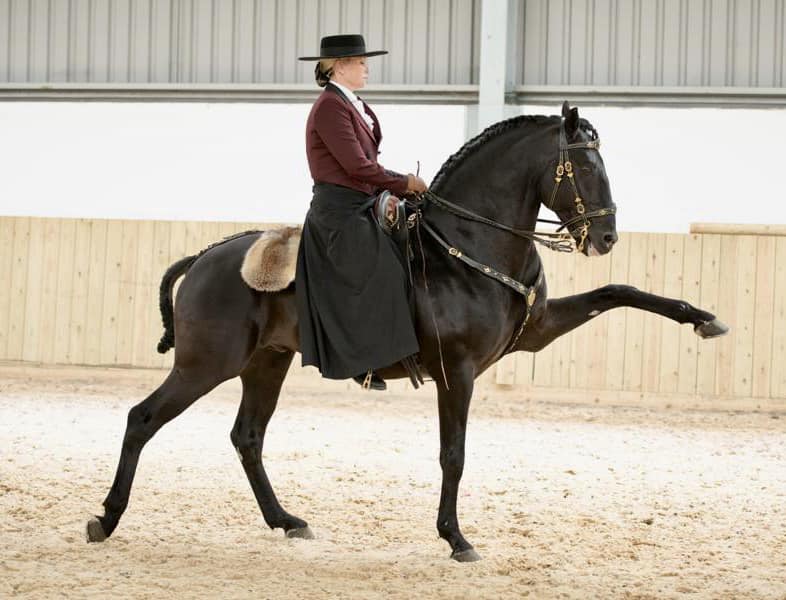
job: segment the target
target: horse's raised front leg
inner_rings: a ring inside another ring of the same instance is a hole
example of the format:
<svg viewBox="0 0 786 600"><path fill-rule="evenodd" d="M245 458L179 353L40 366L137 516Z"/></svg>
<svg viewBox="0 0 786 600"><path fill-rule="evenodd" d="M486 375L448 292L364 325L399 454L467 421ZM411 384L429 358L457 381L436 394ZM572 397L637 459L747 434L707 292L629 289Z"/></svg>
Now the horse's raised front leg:
<svg viewBox="0 0 786 600"><path fill-rule="evenodd" d="M282 528L288 537L314 538L306 522L286 512L278 502L262 463L262 450L267 425L275 410L281 387L293 357L293 352L279 352L260 348L241 374L243 385L243 393L241 405L231 435L231 440L237 451L266 523L271 529Z"/></svg>
<svg viewBox="0 0 786 600"><path fill-rule="evenodd" d="M440 463L443 475L437 523L438 534L450 544L452 551L451 557L460 562L469 562L479 560L479 556L460 531L457 515L457 500L459 483L463 473L467 417L474 384L472 373L467 370L451 370L447 373L449 390L438 380L438 398L440 437Z"/></svg>
<svg viewBox="0 0 786 600"><path fill-rule="evenodd" d="M695 332L703 338L713 338L727 333L728 328L711 313L697 308L682 300L667 298L644 292L634 287L625 285L608 285L592 291L567 297L548 300L542 316L529 322L525 333L515 350L538 351L557 338L583 324L605 311L620 307L631 307L658 314L682 324L689 323L693 324Z"/></svg>

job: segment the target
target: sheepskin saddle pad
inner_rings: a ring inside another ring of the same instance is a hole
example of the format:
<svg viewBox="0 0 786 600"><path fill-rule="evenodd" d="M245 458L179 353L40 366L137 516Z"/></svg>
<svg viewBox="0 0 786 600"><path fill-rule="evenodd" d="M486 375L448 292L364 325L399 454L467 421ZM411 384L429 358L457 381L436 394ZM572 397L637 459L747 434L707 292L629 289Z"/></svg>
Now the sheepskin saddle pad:
<svg viewBox="0 0 786 600"><path fill-rule="evenodd" d="M262 232L246 253L241 269L241 275L244 281L252 288L259 291L270 292L282 290L289 286L295 278L297 255L302 231L301 227L286 227Z"/></svg>

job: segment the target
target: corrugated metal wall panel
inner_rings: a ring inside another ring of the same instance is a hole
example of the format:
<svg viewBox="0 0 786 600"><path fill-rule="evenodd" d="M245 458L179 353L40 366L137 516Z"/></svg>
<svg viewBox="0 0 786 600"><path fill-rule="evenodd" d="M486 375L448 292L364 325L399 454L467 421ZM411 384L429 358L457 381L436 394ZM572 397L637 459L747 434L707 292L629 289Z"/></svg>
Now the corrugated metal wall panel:
<svg viewBox="0 0 786 600"><path fill-rule="evenodd" d="M321 36L348 31L363 31L370 46L389 49L391 55L372 60L370 81L380 83L469 84L477 81L480 7L480 0L69 0L0 0L0 82L21 83L72 82L85 83L303 83L313 81L313 63L298 62L297 56L317 53Z"/></svg>
<svg viewBox="0 0 786 600"><path fill-rule="evenodd" d="M0 0L0 83L307 83L312 81L313 63L298 62L297 56L317 52L320 36L345 31L363 31L370 46L387 48L392 54L371 60L371 82L398 84L470 84L478 81L480 0ZM786 85L786 0L512 0L509 84L536 86L723 86L777 88Z"/></svg>
<svg viewBox="0 0 786 600"><path fill-rule="evenodd" d="M520 0L518 15L520 33L513 56L519 57L516 83L526 85L708 86L781 87L786 79L784 60L785 0Z"/></svg>

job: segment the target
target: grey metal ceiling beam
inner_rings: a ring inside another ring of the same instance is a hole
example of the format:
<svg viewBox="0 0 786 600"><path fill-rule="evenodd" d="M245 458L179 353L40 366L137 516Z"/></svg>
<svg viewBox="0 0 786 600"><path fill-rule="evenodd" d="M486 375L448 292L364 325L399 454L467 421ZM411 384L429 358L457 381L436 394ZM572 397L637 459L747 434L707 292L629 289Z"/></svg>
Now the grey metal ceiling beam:
<svg viewBox="0 0 786 600"><path fill-rule="evenodd" d="M72 83L50 84L22 84L6 83L0 85L0 100L35 101L103 101L162 102L241 102L264 103L312 103L322 90L310 83L306 84L82 84ZM478 101L478 85L431 85L411 84L407 85L379 84L365 87L361 96L375 103L420 104L471 104Z"/></svg>
<svg viewBox="0 0 786 600"><path fill-rule="evenodd" d="M320 91L310 84L48 84L24 84L0 83L0 101L68 101L201 102L301 103L312 103ZM582 105L701 107L733 108L737 107L786 108L786 88L692 87L553 86L517 86L507 94L507 104L557 104L565 100ZM478 85L413 85L379 84L363 89L363 96L373 103L474 105L478 102L479 90Z"/></svg>

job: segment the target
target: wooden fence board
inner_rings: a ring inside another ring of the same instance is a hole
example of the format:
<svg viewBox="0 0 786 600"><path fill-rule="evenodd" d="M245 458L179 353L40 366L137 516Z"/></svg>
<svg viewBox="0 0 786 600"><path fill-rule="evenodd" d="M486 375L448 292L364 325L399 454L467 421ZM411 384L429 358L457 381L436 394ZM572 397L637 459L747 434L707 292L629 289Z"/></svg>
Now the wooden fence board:
<svg viewBox="0 0 786 600"><path fill-rule="evenodd" d="M13 264L10 285L10 303L7 346L6 355L9 360L21 360L23 356L25 328L25 316L29 259L30 219L26 217L14 218Z"/></svg>
<svg viewBox="0 0 786 600"><path fill-rule="evenodd" d="M123 267L122 263L123 241L122 235L123 227L122 221L118 220L107 221L106 249L102 304L99 356L98 364L117 364L117 347L119 331L119 312L128 310L127 306L120 303L121 273Z"/></svg>
<svg viewBox="0 0 786 600"><path fill-rule="evenodd" d="M118 300L120 305L117 315L117 340L116 349L117 363L121 365L129 365L133 363L133 347L137 296L141 290L136 278L137 256L138 221L124 220L121 225L121 250L119 279ZM145 282L146 287L149 282Z"/></svg>
<svg viewBox="0 0 786 600"><path fill-rule="evenodd" d="M718 315L719 282L720 278L721 242L721 235L704 235L702 241L701 288L700 308ZM716 353L717 352L716 341L702 340L697 344L697 368L696 391L700 394L715 394Z"/></svg>
<svg viewBox="0 0 786 600"><path fill-rule="evenodd" d="M168 263L170 265L188 255L187 248L189 233L187 223L183 222L175 222L171 223L170 239L169 258ZM162 356L164 365L171 366L173 363L174 352L169 352ZM183 278L181 277L175 283L173 290L173 302Z"/></svg>
<svg viewBox="0 0 786 600"><path fill-rule="evenodd" d="M671 324L662 317L651 312L642 312L643 324L642 357L642 391L657 392L659 388L661 353L661 345L662 329L666 326ZM649 233L647 237L647 250L644 291L660 296L664 294L666 239L664 234Z"/></svg>
<svg viewBox="0 0 786 600"><path fill-rule="evenodd" d="M512 385L515 383L516 355L517 354L513 353L502 357L496 364L495 383L502 385Z"/></svg>
<svg viewBox="0 0 786 600"><path fill-rule="evenodd" d="M626 325L627 309L615 309L608 312L608 338L606 346L607 355L605 373L605 384L607 389L618 390L623 389L625 355ZM631 234L625 233L620 233L618 242L611 253L611 266L610 283L615 284L623 284L628 282L629 261L631 244Z"/></svg>
<svg viewBox="0 0 786 600"><path fill-rule="evenodd" d="M772 366L771 383L771 397L786 398L786 346L786 237L779 237L776 242L774 307L775 323L773 330Z"/></svg>
<svg viewBox="0 0 786 600"><path fill-rule="evenodd" d="M132 347L132 363L141 366L150 366L150 353L155 351L156 340L151 335L151 316L150 305L153 299L153 251L155 231L154 221L139 221L138 226L138 241L136 259L134 317L134 331Z"/></svg>
<svg viewBox="0 0 786 600"><path fill-rule="evenodd" d="M673 393L677 391L679 379L680 345L680 325L659 316L661 328L660 345L658 351L660 359L658 377L658 391L664 393ZM667 297L678 299L682 299L683 278L684 241L686 236L675 234L666 234L665 239L664 276L662 294Z"/></svg>
<svg viewBox="0 0 786 600"><path fill-rule="evenodd" d="M609 313L607 312L593 318L588 324L590 344L588 353L585 357L588 370L587 387L591 389L605 389L606 383L606 373L608 353L609 331ZM612 260L611 253L601 257L593 258L591 262L591 271L590 288L594 290L609 284L611 280L611 268Z"/></svg>
<svg viewBox="0 0 786 600"><path fill-rule="evenodd" d="M551 343L552 359L552 365L551 386L564 388L569 387L570 381L572 339L567 335L558 338ZM555 286L554 291L550 294L551 298L568 296L575 293L575 279L576 257L571 255L565 255L554 253L552 259Z"/></svg>
<svg viewBox="0 0 786 600"><path fill-rule="evenodd" d="M728 396L732 394L734 385L734 341L737 334L736 308L737 302L737 249L739 240L738 236L722 235L721 242L719 287L718 298L718 314L731 328L732 334L717 339L716 380L715 393L722 396Z"/></svg>
<svg viewBox="0 0 786 600"><path fill-rule="evenodd" d="M568 383L565 387L584 389L588 388L590 355L595 351L591 348L590 328L592 324L584 324L574 330L566 339L571 342L568 346L570 353L570 369L568 375ZM592 266L590 262L596 260L581 256L573 256L574 274L574 286L571 294L577 294L589 291L592 287Z"/></svg>
<svg viewBox="0 0 786 600"><path fill-rule="evenodd" d="M73 364L85 364L86 353L85 348L86 330L88 318L88 303L91 237L92 225L91 221L86 219L79 219L76 225L76 237L74 259L73 297L72 301L70 342L69 347L69 362Z"/></svg>
<svg viewBox="0 0 786 600"><path fill-rule="evenodd" d="M22 351L22 360L29 361L35 361L39 359L41 326L40 316L42 296L44 249L44 224L41 219L31 218L29 222L29 233L27 274L24 303L24 335Z"/></svg>
<svg viewBox="0 0 786 600"><path fill-rule="evenodd" d="M737 282L735 286L736 296L736 312L735 316L736 328L733 335L728 336L733 342L734 349L733 358L733 381L731 394L740 397L750 397L752 392L753 358L756 274L757 256L757 247L756 236L738 236L737 241Z"/></svg>
<svg viewBox="0 0 786 600"><path fill-rule="evenodd" d="M106 267L107 236L108 222L102 219L97 219L92 221L89 257L89 267L87 305L87 319L85 329L84 359L87 364L96 365L101 363L101 339L103 324L103 307Z"/></svg>
<svg viewBox="0 0 786 600"><path fill-rule="evenodd" d="M514 385L520 386L526 389L532 387L532 380L534 361L534 354L530 352L516 352L514 355L516 360Z"/></svg>
<svg viewBox="0 0 786 600"><path fill-rule="evenodd" d="M693 234L685 237L684 242L684 252L682 268L682 285L681 297L694 306L701 307L701 280L702 235ZM694 394L696 390L697 368L697 346L699 339L693 330L692 326L682 325L679 329L680 333L679 342L679 371L677 392L685 394Z"/></svg>
<svg viewBox="0 0 786 600"><path fill-rule="evenodd" d="M631 308L625 308L626 318L625 355L623 374L623 389L635 391L642 391L642 380L644 321L642 312ZM628 278L629 284L640 289L645 289L647 285L647 235L638 235L631 238Z"/></svg>
<svg viewBox="0 0 786 600"><path fill-rule="evenodd" d="M149 367L163 367L167 365L167 360L174 354L170 352L165 355L160 354L156 351L156 347L162 333L163 329L159 308L159 285L164 274L170 265L170 249L171 233L173 222L156 222L154 228L153 256L152 277L155 284L149 292L147 307L148 338L150 342L147 357Z"/></svg>
<svg viewBox="0 0 786 600"><path fill-rule="evenodd" d="M775 323L775 253L777 237L769 236L762 236L757 239L756 274L756 281L754 321L753 357L752 374L752 393L754 397L765 398L770 397L771 371L775 366L772 362L773 330Z"/></svg>
<svg viewBox="0 0 786 600"><path fill-rule="evenodd" d="M72 219L60 220L60 236L58 249L57 296L55 315L56 322L53 343L53 362L67 365L70 361L70 354L69 347L71 339L72 309L73 300L77 221Z"/></svg>
<svg viewBox="0 0 786 600"><path fill-rule="evenodd" d="M58 268L60 252L60 236L62 221L55 219L39 219L43 224L43 249L42 292L39 315L40 324L39 337L40 335L39 350L34 360L49 364L54 363L54 346L56 334L56 309L58 301Z"/></svg>
<svg viewBox="0 0 786 600"><path fill-rule="evenodd" d="M185 255L192 255L196 254L203 249L202 230L201 223L195 222L186 222L185 245Z"/></svg>
<svg viewBox="0 0 786 600"><path fill-rule="evenodd" d="M205 248L214 243L219 241L221 237L220 223L216 222L201 222L201 232L202 238L201 247Z"/></svg>
<svg viewBox="0 0 786 600"><path fill-rule="evenodd" d="M554 354L554 344L550 344L533 355L534 366L533 371L533 385L538 386L548 386L552 385L553 364ZM559 272L555 270L554 262L555 252L540 251L547 283L547 292L548 298L552 298L557 297L557 289L556 280Z"/></svg>
<svg viewBox="0 0 786 600"><path fill-rule="evenodd" d="M0 281L2 285L0 289L0 356L6 357L8 350L8 343L10 324L10 313L12 301L12 290L13 268L16 260L14 252L14 226L15 222L13 218L0 218Z"/></svg>

